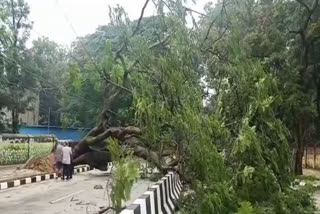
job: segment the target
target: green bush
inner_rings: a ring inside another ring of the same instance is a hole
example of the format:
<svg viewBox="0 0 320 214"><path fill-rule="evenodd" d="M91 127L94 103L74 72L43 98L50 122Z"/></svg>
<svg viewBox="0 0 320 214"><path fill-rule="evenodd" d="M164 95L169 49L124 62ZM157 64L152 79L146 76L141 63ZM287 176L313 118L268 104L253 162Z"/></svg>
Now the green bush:
<svg viewBox="0 0 320 214"><path fill-rule="evenodd" d="M23 163L27 161L29 157L34 156L39 156L46 155L50 153L53 145L52 143L32 143L30 144L30 148L28 150L28 143L14 143L16 144L8 143L0 143L0 165L20 164Z"/></svg>

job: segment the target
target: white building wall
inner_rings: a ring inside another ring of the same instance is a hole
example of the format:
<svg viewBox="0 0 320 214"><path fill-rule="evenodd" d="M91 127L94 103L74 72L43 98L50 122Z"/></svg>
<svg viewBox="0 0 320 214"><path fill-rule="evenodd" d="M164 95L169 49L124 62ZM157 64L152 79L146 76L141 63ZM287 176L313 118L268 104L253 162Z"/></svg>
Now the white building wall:
<svg viewBox="0 0 320 214"><path fill-rule="evenodd" d="M39 96L37 96L35 100L30 103L29 104L28 108L29 106L31 110L27 110L25 113L21 114L19 114L19 124L24 125L38 125L39 117ZM6 123L10 125L12 124L12 115L10 110L6 109L3 110L3 112L7 115L3 117L5 122Z"/></svg>

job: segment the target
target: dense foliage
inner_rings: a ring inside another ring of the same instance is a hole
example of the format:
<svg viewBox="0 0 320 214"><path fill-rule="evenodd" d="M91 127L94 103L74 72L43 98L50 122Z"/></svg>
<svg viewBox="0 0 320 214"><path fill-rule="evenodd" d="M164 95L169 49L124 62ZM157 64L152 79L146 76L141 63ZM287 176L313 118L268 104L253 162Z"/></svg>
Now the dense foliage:
<svg viewBox="0 0 320 214"><path fill-rule="evenodd" d="M19 114L25 112L30 102L34 97L29 91L34 90L29 86L35 84L34 76L30 72L32 68L30 52L26 50L25 43L28 37L31 25L27 17L29 13L29 7L22 0L18 1L0 0L0 19L1 23L0 28L0 93L0 109L6 108L10 111L12 120L11 122L12 126L12 133L18 133ZM3 117L3 111L0 116Z"/></svg>
<svg viewBox="0 0 320 214"><path fill-rule="evenodd" d="M67 52L45 38L34 42L31 57L37 72L52 82L37 80L41 90L51 97L52 107L61 117L60 123L66 126L93 126L101 124L96 130L103 131L111 126L136 126L142 130L138 145L160 155L168 150L173 150L176 161L176 169L181 175L187 191L182 200L182 213L289 213L314 213L314 208L309 187L299 188L293 182L294 174L302 174L302 158L304 146L309 142L315 143L319 139L320 91L319 71L320 55L320 8L318 0L220 0L215 4L207 3L202 14L185 6L187 1L157 0L152 2L147 0L145 5L152 4L158 9L155 16L143 18L143 10L139 20L131 21L121 6L110 10L110 24L99 27L95 33L77 39ZM113 190L113 202L117 210L121 209L121 200L127 198L133 182L137 178L136 164L131 157L125 158L120 155L123 151L115 141L103 139L118 165ZM1 81L5 80L7 70L2 59ZM63 80L64 86L57 91L49 89L58 85ZM13 87L0 85L1 89L11 92ZM0 98L0 109L9 103ZM146 159L156 164L154 156L150 155ZM6 54L7 49L1 46L1 53ZM1 14L2 19L6 19L6 14ZM1 32L7 32L5 28L0 28Z"/></svg>

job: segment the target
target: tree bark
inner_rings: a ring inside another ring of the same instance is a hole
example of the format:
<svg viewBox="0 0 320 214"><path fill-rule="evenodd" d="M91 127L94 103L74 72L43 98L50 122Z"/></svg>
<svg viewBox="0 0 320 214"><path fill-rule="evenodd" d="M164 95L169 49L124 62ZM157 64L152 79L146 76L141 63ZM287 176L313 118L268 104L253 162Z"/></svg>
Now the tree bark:
<svg viewBox="0 0 320 214"><path fill-rule="evenodd" d="M127 127L111 127L103 131L97 127L91 130L85 138L74 148L74 152L73 161L75 165L84 164L88 164L91 166L101 170L107 170L107 163L112 161L110 153L107 150L108 138L114 138L118 140L123 149L130 151L133 151L133 155L143 159L151 163L157 167L162 173L166 173L169 169L173 170L177 170L177 166L179 162L178 158L170 160L170 163L166 163L164 160L166 157L175 155L177 157L175 148L165 150L161 156L157 151L153 151L149 148L143 146L138 137L141 133L140 129L136 127L129 126Z"/></svg>
<svg viewBox="0 0 320 214"><path fill-rule="evenodd" d="M298 145L295 157L296 157L295 162L295 175L302 175L303 173L302 167L303 151L303 146L302 144L298 144Z"/></svg>
<svg viewBox="0 0 320 214"><path fill-rule="evenodd" d="M295 0L300 4L306 9L308 14L305 21L303 26L301 26L300 30L294 33L300 34L302 49L300 57L299 71L300 79L300 84L306 96L307 94L307 89L309 82L306 81L306 77L307 69L309 65L309 48L312 42L308 36L308 28L310 24L312 16L316 10L319 4L319 0L314 0L311 8L307 5L301 0ZM298 117L297 124L296 133L296 137L297 147L295 159L295 175L303 175L302 166L302 162L304 147L304 134L307 128L309 121L307 122L308 112L301 112Z"/></svg>
<svg viewBox="0 0 320 214"><path fill-rule="evenodd" d="M304 149L304 135L305 129L304 124L305 124L303 119L301 118L299 118L297 123L296 134L296 138L297 146L295 162L295 174L298 175L303 175L302 164Z"/></svg>
<svg viewBox="0 0 320 214"><path fill-rule="evenodd" d="M12 115L12 133L18 133L18 120L19 120L18 118L19 116L16 110L17 109L12 109L12 113L11 111Z"/></svg>

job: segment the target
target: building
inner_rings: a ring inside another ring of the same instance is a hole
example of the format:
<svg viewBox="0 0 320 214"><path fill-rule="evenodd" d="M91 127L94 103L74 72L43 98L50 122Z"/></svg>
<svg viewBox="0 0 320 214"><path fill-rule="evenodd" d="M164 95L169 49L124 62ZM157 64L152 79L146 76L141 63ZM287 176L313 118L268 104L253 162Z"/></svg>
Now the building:
<svg viewBox="0 0 320 214"><path fill-rule="evenodd" d="M20 114L19 115L19 124L22 125L38 125L39 117L39 96L36 96L36 97L33 101L29 103L29 105L27 109L24 113ZM12 123L12 116L11 111L5 108L1 111L5 113L5 116L3 117L3 121L10 126Z"/></svg>

